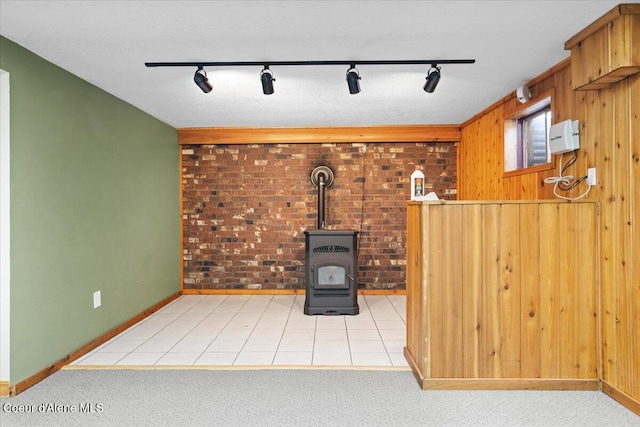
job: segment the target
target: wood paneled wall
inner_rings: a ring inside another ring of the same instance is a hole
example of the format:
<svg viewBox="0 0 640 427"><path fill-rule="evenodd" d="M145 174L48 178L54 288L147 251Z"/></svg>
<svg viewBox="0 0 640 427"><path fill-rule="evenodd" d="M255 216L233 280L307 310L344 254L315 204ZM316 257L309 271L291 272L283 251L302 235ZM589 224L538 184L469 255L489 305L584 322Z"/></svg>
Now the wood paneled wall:
<svg viewBox="0 0 640 427"><path fill-rule="evenodd" d="M407 348L414 370L421 379L423 388L443 388L440 379L520 379L521 388L597 388L597 351L596 238L597 204L593 202L571 203L552 201L535 202L413 202L408 205L407 326ZM510 388L505 383L496 381L495 387ZM486 381L479 384L486 389Z"/></svg>
<svg viewBox="0 0 640 427"><path fill-rule="evenodd" d="M544 178L556 175L555 168L531 168L529 172L517 174L504 172L504 123L517 107L515 92L494 104L462 125L461 142L458 147L458 200L508 200L549 199L554 198L552 185L544 184ZM552 112L554 122L577 118L574 112L583 93L575 93L571 88L571 70L569 61L564 61L558 66L529 83L533 99L551 90L554 108ZM587 150L581 150L576 166L569 171L575 174L586 174L586 165L589 161ZM586 187L582 186L566 195L573 196L580 194ZM581 145L584 134L587 130L585 124L581 122ZM568 160L570 156L564 155L564 163ZM558 155L553 161L552 166L559 159Z"/></svg>
<svg viewBox="0 0 640 427"><path fill-rule="evenodd" d="M595 165L600 175L598 179L599 186L594 198L602 201L602 225L600 231L602 249L600 258L602 293L602 321L604 370L603 378L605 388L615 393L619 391L635 401L635 411L640 415L640 73L619 83L607 90L586 93L584 107L585 121L601 125L595 126L588 140L595 150Z"/></svg>
<svg viewBox="0 0 640 427"><path fill-rule="evenodd" d="M571 63L568 59L529 83L534 96L550 89L554 89L554 105L553 118L555 122L567 119L580 120L580 148L578 161L570 171L574 176L585 175L588 167L597 167L597 186L593 187L586 199L601 202L601 219L598 237L602 243L598 261L601 268L600 284L602 293L601 324L604 369L602 373L603 389L640 414L640 242L640 143L640 73L604 89L593 91L574 91L571 87ZM551 187L542 182L546 176L557 175L557 169L546 170L513 176L503 177L503 122L515 105L515 96L511 94L463 124L458 153L458 200L513 200L554 199ZM584 191L582 186L574 195ZM578 247L567 247L569 251Z"/></svg>

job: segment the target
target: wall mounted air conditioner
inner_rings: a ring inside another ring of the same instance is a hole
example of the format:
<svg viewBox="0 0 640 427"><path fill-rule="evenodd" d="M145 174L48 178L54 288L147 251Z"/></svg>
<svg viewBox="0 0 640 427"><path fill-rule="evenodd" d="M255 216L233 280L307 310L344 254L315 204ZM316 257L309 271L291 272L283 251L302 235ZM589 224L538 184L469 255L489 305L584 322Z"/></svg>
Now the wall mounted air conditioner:
<svg viewBox="0 0 640 427"><path fill-rule="evenodd" d="M549 142L551 154L561 154L579 149L579 120L565 120L565 121L552 125L549 132Z"/></svg>

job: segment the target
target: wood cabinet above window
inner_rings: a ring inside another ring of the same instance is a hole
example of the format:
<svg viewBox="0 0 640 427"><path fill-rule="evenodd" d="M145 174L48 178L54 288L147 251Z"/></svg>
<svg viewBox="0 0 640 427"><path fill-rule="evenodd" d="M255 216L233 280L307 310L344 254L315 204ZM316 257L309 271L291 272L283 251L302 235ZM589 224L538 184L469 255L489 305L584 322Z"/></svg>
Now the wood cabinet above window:
<svg viewBox="0 0 640 427"><path fill-rule="evenodd" d="M595 90L605 88L634 74L640 72L640 4L620 4L565 43L565 50L571 50L572 64L572 88L580 90Z"/></svg>

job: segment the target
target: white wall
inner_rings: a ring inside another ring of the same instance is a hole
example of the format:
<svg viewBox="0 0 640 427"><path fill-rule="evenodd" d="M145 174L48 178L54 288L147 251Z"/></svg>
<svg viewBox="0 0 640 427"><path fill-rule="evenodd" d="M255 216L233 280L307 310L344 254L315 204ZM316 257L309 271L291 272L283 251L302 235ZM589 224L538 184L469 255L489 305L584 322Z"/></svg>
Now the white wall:
<svg viewBox="0 0 640 427"><path fill-rule="evenodd" d="M10 161L9 102L9 74L0 68L0 381L9 382L10 376Z"/></svg>

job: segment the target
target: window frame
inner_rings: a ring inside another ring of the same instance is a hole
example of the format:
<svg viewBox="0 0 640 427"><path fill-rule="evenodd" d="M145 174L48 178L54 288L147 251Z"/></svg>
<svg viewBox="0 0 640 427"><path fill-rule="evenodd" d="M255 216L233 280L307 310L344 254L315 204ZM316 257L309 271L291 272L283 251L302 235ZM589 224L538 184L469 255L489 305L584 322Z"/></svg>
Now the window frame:
<svg viewBox="0 0 640 427"><path fill-rule="evenodd" d="M504 122L504 166L503 177L507 177L535 173L541 171L553 169L554 155L552 154L549 162L543 164L527 167L517 168L517 159L519 142L518 131L518 121L527 118L544 109L549 108L550 110L551 121L550 125L554 123L554 113L555 109L554 100L554 90L550 89L542 93L538 96L519 106L506 115ZM515 165L515 168L506 171L507 167ZM509 162L508 157L516 159Z"/></svg>

